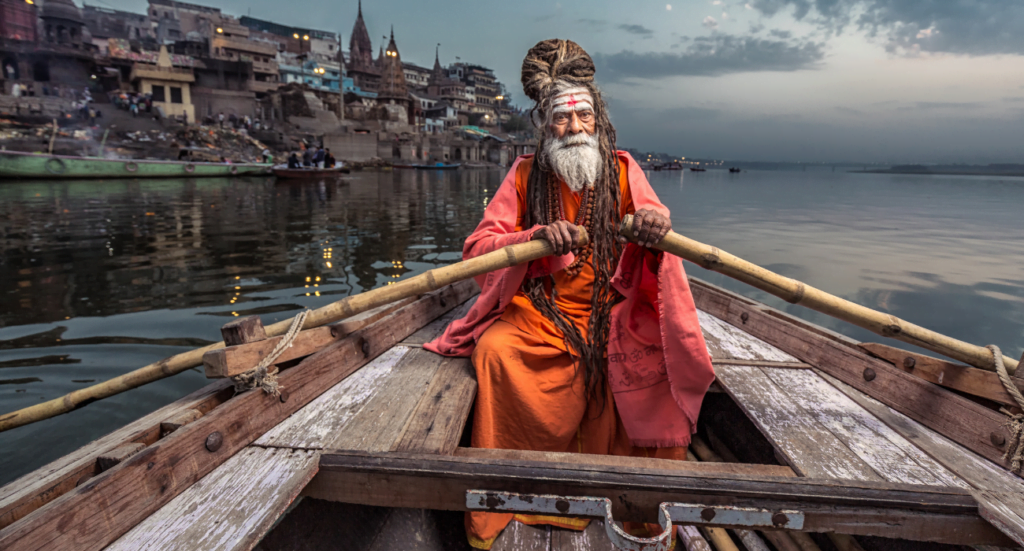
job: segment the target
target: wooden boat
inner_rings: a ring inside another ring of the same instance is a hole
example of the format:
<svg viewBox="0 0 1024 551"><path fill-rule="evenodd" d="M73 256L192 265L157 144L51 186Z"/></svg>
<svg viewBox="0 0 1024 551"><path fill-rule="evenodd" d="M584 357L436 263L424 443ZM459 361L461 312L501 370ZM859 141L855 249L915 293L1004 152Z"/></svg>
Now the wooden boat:
<svg viewBox="0 0 1024 551"><path fill-rule="evenodd" d="M393 163L392 168L397 169L415 169L420 165L414 164L394 164Z"/></svg>
<svg viewBox="0 0 1024 551"><path fill-rule="evenodd" d="M705 172L706 170L705 168L695 167L690 167L690 171L695 172Z"/></svg>
<svg viewBox="0 0 1024 551"><path fill-rule="evenodd" d="M730 167L729 170L730 173L737 173L741 172L741 169L734 167Z"/></svg>
<svg viewBox="0 0 1024 551"><path fill-rule="evenodd" d="M705 401L692 449L700 461L467 448L466 428L477 388L469 358L441 358L421 348L470 308L478 289L469 280L371 310L331 325L301 331L280 361L281 397L256 391L235 395L230 381L223 378L0 489L0 549L245 549L344 548L360 551L416 544L416 550L466 549L460 512L475 508L596 517L585 531L550 530L512 523L492 549L608 549L618 535L604 523L604 498L616 520L655 522L663 502L679 524L679 538L701 537L691 526L706 528L708 537L767 539L777 549L815 549L810 533L831 539L837 549L857 549L853 535L964 545L1018 546L1024 544L1024 481L1002 467L1006 415L946 389L965 392L988 372L874 344L861 343L691 277L691 289L717 379ZM250 366L281 341L266 338L255 317L225 325L226 348L208 347L204 359L208 375L225 375Z"/></svg>
<svg viewBox="0 0 1024 551"><path fill-rule="evenodd" d="M219 163L143 160L117 160L89 157L67 156L0 151L0 177L9 178L79 179L88 178L146 178L193 177L225 177L270 174L271 165L263 163L237 163L233 164Z"/></svg>
<svg viewBox="0 0 1024 551"><path fill-rule="evenodd" d="M282 179L299 179L303 180L335 177L340 175L349 173L349 170L340 166L331 168L321 168L307 167L295 169L290 169L285 166L275 166L273 169L273 174Z"/></svg>

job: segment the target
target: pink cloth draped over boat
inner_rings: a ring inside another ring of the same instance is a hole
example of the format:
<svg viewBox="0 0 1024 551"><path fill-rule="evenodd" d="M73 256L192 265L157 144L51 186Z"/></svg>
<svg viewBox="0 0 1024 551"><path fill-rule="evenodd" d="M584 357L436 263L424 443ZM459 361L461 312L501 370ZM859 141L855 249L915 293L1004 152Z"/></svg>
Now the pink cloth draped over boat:
<svg viewBox="0 0 1024 551"><path fill-rule="evenodd" d="M608 378L619 413L633 446L650 447L687 446L695 429L703 397L715 377L699 324L693 299L680 258L667 253L652 251L631 243L625 247L611 283L625 298L613 308L608 351ZM442 335L423 347L442 355L469 357L478 339L503 313L526 277L537 277L560 271L573 261L572 253L496 271L476 278L481 290L480 297L464 318L452 322ZM529 241L539 226L515 232L518 213L515 174L519 163L530 155L517 159L485 211L483 220L464 244L463 258L468 259L511 245ZM617 153L626 164L630 192L635 209L651 209L668 216L670 212L659 200L639 166L627 152Z"/></svg>

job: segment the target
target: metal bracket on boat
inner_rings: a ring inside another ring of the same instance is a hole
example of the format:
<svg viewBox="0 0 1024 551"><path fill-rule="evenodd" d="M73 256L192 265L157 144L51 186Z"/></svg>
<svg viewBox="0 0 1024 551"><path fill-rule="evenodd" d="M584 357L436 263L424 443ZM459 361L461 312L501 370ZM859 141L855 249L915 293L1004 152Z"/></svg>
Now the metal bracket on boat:
<svg viewBox="0 0 1024 551"><path fill-rule="evenodd" d="M625 532L613 519L611 501L605 498L526 494L477 490L467 490L466 495L466 506L470 510L591 517L604 517L606 533L616 548L628 551L666 551L671 544L672 523L713 526L717 525L802 530L804 523L804 513L792 510L773 510L761 508L669 502L659 504L659 522L663 533L651 538L636 537Z"/></svg>

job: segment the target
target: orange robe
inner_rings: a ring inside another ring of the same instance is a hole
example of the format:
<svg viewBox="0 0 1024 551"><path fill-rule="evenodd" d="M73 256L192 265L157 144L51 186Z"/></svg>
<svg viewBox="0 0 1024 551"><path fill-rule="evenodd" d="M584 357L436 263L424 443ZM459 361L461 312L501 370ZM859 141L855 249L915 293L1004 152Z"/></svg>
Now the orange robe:
<svg viewBox="0 0 1024 551"><path fill-rule="evenodd" d="M686 447L644 448L632 446L616 409L611 390L608 386L603 409L596 400L584 403L584 375L578 375L561 333L520 290L497 321L482 334L472 355L479 385L473 422L472 445L479 448L536 450L541 451L642 456L686 460ZM471 546L480 549L489 549L497 537L513 518L527 524L545 524L579 530L586 528L589 520L549 516L502 513L469 512L466 516L467 535ZM591 296L595 275L589 260L575 277L563 270L553 274L557 292L556 305L572 320L585 337L591 309ZM516 173L518 208L516 231L523 231L527 178L533 160L521 162ZM561 183L563 210L567 220L574 221L580 205L580 196ZM633 213L625 163L620 160L621 214ZM630 530L644 536L657 534L640 525Z"/></svg>

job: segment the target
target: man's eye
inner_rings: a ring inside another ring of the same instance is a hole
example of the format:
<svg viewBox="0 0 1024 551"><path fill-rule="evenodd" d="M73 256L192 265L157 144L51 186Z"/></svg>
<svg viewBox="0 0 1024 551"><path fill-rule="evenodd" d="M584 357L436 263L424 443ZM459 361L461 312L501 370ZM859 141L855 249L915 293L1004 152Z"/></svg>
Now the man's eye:
<svg viewBox="0 0 1024 551"><path fill-rule="evenodd" d="M589 111L584 111L586 112L582 112L578 115L580 119L585 121L589 120L593 118L593 113Z"/></svg>
<svg viewBox="0 0 1024 551"><path fill-rule="evenodd" d="M564 114L560 114L555 116L555 122L559 123L563 123L567 121L568 117Z"/></svg>

